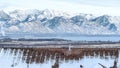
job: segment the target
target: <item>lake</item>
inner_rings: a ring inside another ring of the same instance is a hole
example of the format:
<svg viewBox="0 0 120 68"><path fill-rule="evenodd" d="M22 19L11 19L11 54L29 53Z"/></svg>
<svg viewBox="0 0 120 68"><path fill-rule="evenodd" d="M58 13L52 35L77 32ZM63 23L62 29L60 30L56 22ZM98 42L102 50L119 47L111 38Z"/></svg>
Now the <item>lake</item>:
<svg viewBox="0 0 120 68"><path fill-rule="evenodd" d="M84 40L89 41L120 41L120 35L87 35L73 34L68 34L70 33L66 34L38 34L40 33L36 34L28 34L30 33L26 34L22 34L18 33L19 34L6 34L6 36L0 36L0 39L5 38L10 38L17 39L21 38L30 39L51 39L52 38L63 39L77 41L86 41Z"/></svg>

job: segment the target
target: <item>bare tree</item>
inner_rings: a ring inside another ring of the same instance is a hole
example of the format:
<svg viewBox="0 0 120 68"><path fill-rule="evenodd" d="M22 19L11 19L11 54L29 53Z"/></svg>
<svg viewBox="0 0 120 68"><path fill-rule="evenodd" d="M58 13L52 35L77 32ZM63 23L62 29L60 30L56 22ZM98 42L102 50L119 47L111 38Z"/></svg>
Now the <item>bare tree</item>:
<svg viewBox="0 0 120 68"><path fill-rule="evenodd" d="M115 59L114 64L112 67L109 68L117 68L117 59Z"/></svg>
<svg viewBox="0 0 120 68"><path fill-rule="evenodd" d="M117 68L117 59L115 59L114 64L112 67L109 68ZM101 65L103 68L107 68L107 67L99 63L97 64Z"/></svg>
<svg viewBox="0 0 120 68"><path fill-rule="evenodd" d="M107 68L107 67L99 63L97 63L103 67L101 68Z"/></svg>

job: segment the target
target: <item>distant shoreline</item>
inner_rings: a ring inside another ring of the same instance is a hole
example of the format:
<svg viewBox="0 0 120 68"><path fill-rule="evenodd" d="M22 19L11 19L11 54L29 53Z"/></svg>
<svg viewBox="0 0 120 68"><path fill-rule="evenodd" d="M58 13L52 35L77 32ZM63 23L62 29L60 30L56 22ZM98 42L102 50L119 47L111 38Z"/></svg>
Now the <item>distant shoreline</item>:
<svg viewBox="0 0 120 68"><path fill-rule="evenodd" d="M60 39L3 39L1 40L0 41L0 48L70 48L68 47L75 48L120 48L120 42L105 41L75 41Z"/></svg>

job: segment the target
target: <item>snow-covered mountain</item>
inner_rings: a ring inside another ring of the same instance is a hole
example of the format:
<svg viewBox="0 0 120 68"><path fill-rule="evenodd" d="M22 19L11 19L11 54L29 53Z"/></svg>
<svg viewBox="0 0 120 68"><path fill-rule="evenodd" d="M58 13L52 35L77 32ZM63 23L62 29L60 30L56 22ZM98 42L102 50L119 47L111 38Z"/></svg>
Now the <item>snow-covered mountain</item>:
<svg viewBox="0 0 120 68"><path fill-rule="evenodd" d="M70 33L87 34L120 34L120 17L114 16L103 15L101 16L95 16L91 14L72 14L67 12L63 12L52 10L47 10L47 9L42 11L38 10L34 9L36 10L17 10L9 12L0 11L0 24L1 30L0 32L3 33L3 32L6 33Z"/></svg>

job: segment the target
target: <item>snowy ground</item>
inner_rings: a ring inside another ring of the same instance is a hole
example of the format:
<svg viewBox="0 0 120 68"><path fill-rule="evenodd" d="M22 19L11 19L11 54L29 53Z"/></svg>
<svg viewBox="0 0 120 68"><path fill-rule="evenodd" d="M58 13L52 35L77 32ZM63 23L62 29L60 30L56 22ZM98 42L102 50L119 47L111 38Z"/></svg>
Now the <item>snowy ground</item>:
<svg viewBox="0 0 120 68"><path fill-rule="evenodd" d="M15 56L12 54L11 54L9 50L6 52L2 49L1 48L0 55L0 68L51 68L51 67L54 63L55 61L50 59L49 61L42 64L37 64L33 63L28 66L25 62L23 62L21 57L22 55L22 53L20 57L21 59L15 58L16 56L20 56L18 54ZM111 66L113 66L114 60L116 59L113 58L112 60L108 55L108 59L104 59L99 57L91 57L87 56L89 57L84 57L83 59L76 61L73 60L73 61L64 62L64 61L61 62L59 68L80 68L80 65L83 65L84 67L85 68L103 68L97 63L100 63L104 65L108 68ZM118 58L118 62L117 65L118 63L118 68L120 68L120 57ZM14 66L12 65L15 64ZM120 53L120 51L118 52ZM120 54L118 55L120 56Z"/></svg>

